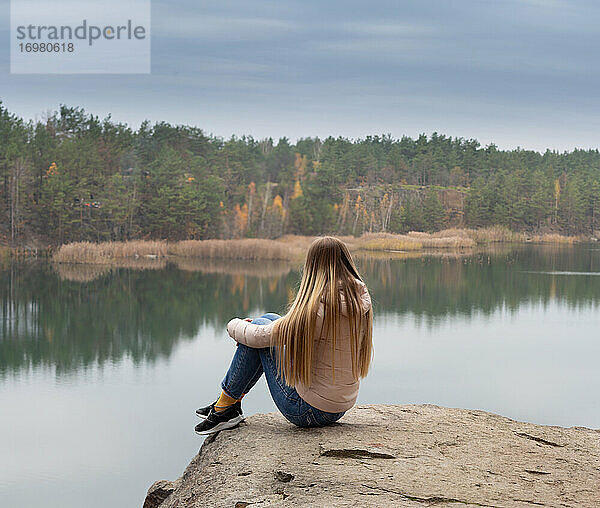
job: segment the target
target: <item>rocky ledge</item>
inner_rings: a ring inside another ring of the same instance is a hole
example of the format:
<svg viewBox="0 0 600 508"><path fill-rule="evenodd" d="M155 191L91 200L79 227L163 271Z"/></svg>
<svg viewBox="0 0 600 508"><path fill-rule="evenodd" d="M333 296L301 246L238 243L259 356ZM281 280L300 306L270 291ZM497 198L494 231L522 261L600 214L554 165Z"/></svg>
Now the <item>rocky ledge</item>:
<svg viewBox="0 0 600 508"><path fill-rule="evenodd" d="M203 507L351 506L370 507L392 506L421 507L425 506L558 507L600 507L600 431L580 427L566 428L523 423L482 411L447 408L429 405L363 405L352 408L339 423L326 428L302 429L294 427L276 413L251 416L236 429L222 432L208 438L181 478L173 482L161 480L149 489L144 508Z"/></svg>

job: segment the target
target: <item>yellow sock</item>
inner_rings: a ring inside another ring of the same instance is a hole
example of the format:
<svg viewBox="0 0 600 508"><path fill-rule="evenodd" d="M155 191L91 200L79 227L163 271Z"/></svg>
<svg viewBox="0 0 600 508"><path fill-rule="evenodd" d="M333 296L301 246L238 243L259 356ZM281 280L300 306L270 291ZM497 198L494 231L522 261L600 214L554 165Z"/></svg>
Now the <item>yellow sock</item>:
<svg viewBox="0 0 600 508"><path fill-rule="evenodd" d="M235 404L239 400L229 396L228 394L222 391L220 396L218 400L215 405L215 411L220 412L225 410L229 407Z"/></svg>

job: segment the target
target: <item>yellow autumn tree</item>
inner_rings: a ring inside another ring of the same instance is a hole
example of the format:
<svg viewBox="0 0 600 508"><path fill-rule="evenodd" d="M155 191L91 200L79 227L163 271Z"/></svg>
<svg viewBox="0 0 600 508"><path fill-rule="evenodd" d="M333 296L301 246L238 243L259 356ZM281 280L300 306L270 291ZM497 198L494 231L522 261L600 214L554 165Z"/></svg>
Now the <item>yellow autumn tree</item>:
<svg viewBox="0 0 600 508"><path fill-rule="evenodd" d="M292 195L292 199L298 198L298 197L302 196L302 190L299 179L298 181L297 179L294 186L294 191Z"/></svg>
<svg viewBox="0 0 600 508"><path fill-rule="evenodd" d="M235 232L236 236L242 237L245 235L247 226L248 218L248 206L244 202L244 205L240 207L237 203L234 208L235 218Z"/></svg>
<svg viewBox="0 0 600 508"><path fill-rule="evenodd" d="M264 222L264 233L269 237L276 237L282 234L285 217L285 211L282 197L278 194L273 199L272 203L267 207Z"/></svg>
<svg viewBox="0 0 600 508"><path fill-rule="evenodd" d="M46 176L49 177L55 175L58 171L57 165L54 161L49 167L47 171L46 172Z"/></svg>
<svg viewBox="0 0 600 508"><path fill-rule="evenodd" d="M307 156L302 156L297 152L294 164L296 171L296 177L293 194L292 193L291 199L295 199L303 195L301 184L300 183L304 176L307 164Z"/></svg>
<svg viewBox="0 0 600 508"><path fill-rule="evenodd" d="M283 215L283 203L282 199L280 195L276 195L273 201L273 209Z"/></svg>
<svg viewBox="0 0 600 508"><path fill-rule="evenodd" d="M304 175L307 164L307 159L306 155L302 156L298 153L295 154L295 159L294 166L296 170L296 177L297 179L301 179Z"/></svg>

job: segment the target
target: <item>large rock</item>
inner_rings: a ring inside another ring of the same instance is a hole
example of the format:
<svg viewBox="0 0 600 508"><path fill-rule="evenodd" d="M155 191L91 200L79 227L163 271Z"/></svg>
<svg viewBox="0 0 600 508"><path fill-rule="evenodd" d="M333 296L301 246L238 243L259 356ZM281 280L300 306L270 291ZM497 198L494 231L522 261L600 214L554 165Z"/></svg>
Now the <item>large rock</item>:
<svg viewBox="0 0 600 508"><path fill-rule="evenodd" d="M321 429L302 429L292 426L279 414L253 415L237 429L222 432L208 438L160 508L188 507L345 506L367 507L394 506L421 507L429 505L444 506L549 507L600 507L600 431L578 427L568 428L544 426L520 422L482 411L446 408L429 405L364 405L352 408L339 423Z"/></svg>
<svg viewBox="0 0 600 508"><path fill-rule="evenodd" d="M173 492L180 482L180 480L173 482L165 480L156 481L149 489L142 508L158 508Z"/></svg>

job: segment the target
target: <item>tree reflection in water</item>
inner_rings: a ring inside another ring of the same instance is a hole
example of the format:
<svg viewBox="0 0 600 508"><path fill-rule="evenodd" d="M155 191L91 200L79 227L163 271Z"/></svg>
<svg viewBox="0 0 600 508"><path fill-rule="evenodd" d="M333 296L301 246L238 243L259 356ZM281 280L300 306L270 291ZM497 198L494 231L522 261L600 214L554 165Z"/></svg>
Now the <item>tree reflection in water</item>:
<svg viewBox="0 0 600 508"><path fill-rule="evenodd" d="M299 279L299 266L283 262L252 262L183 259L168 263L146 260L119 267L91 265L54 265L42 262L8 263L0 268L0 377L38 366L54 367L58 376L87 366L131 358L136 364L169 356L177 342L195 339L201 326L207 325L220 330L232 316L245 316L268 310L283 313ZM600 301L600 276L558 274L554 272L600 272L600 252L588 246L527 246L466 253L447 253L428 256L380 254L376 257L357 255L357 263L370 289L375 307L375 315L418 316L431 326L455 315L490 314L502 307L516 311L521 305L534 303L545 305L552 301L571 306L597 306Z"/></svg>

